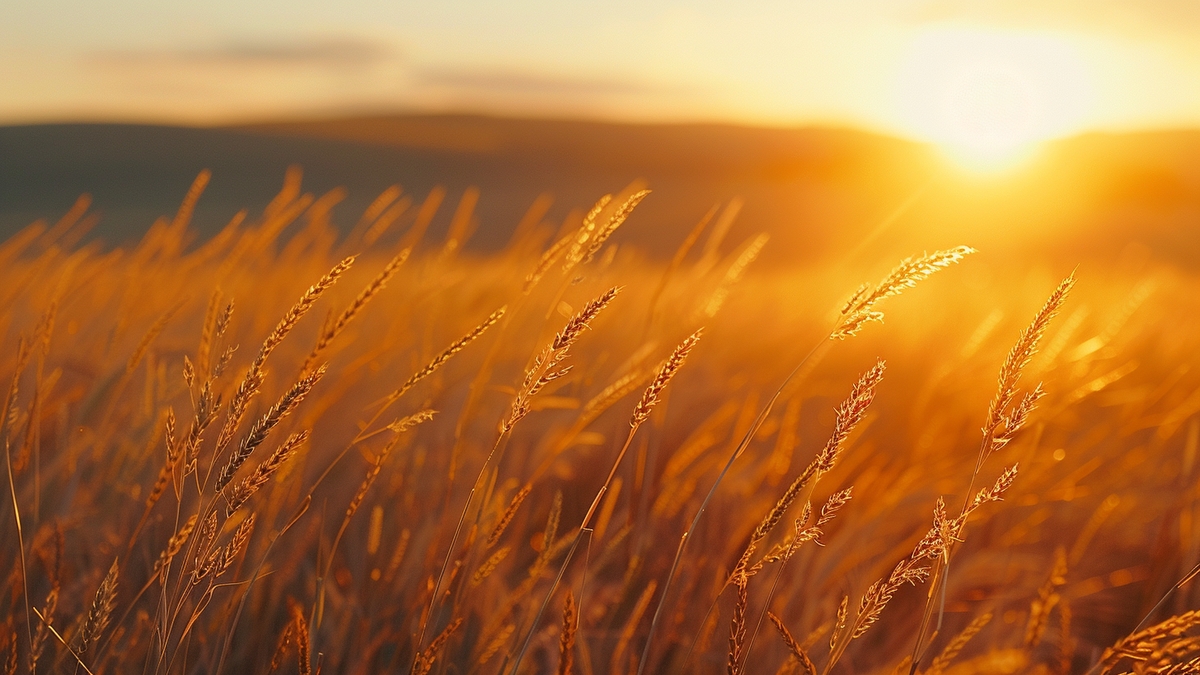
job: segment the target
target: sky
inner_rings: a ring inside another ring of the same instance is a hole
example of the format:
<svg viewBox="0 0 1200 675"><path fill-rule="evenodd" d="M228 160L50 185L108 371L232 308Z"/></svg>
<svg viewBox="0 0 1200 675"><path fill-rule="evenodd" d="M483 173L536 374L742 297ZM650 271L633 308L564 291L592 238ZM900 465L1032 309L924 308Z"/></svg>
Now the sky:
<svg viewBox="0 0 1200 675"><path fill-rule="evenodd" d="M1200 0L750 0L734 1L446 0L287 0L103 0L4 0L0 5L0 124L72 120L107 120L207 124L364 113L465 111L510 115L649 121L721 121L750 124L854 126L914 138L990 148L1088 131L1200 126Z"/></svg>

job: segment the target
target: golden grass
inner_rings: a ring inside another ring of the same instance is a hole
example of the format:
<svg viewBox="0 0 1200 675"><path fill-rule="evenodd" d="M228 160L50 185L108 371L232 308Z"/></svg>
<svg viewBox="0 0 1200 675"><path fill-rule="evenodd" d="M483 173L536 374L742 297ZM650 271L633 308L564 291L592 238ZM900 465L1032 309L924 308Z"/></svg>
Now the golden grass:
<svg viewBox="0 0 1200 675"><path fill-rule="evenodd" d="M125 248L75 244L91 201L83 199L54 227L35 225L0 245L0 378L8 385L0 420L9 495L3 501L0 647L7 672L559 674L702 673L1183 673L1200 663L1200 593L1192 587L1200 556L1198 279L1154 263L1109 270L1031 269L960 246L906 259L870 286L890 260L827 264L792 270L755 268L766 235L725 244L739 205L709 211L666 262L614 244L618 227L642 227L635 206L651 193L631 189L553 225L540 198L505 251L480 256L467 249L478 192L463 195L444 242L427 237L446 192L420 197L389 187L341 237L332 210L343 194L307 195L295 170L262 215L239 214L216 238L194 245L187 227L210 176L201 173L177 213Z"/></svg>

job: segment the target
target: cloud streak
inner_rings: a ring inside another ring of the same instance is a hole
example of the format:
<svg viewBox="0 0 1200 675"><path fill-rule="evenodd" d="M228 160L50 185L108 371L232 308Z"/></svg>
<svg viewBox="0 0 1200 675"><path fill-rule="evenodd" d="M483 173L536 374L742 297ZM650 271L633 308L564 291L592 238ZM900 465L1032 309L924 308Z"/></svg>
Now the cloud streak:
<svg viewBox="0 0 1200 675"><path fill-rule="evenodd" d="M343 68L366 67L398 59L400 55L393 47L374 41L354 37L301 39L283 42L236 42L210 47L167 50L139 50L95 52L89 55L86 60L94 64L119 67L138 66L161 67L205 67L228 68L263 66L286 67L328 67Z"/></svg>
<svg viewBox="0 0 1200 675"><path fill-rule="evenodd" d="M628 80L578 77L566 77L528 71L503 70L458 70L428 69L418 73L415 78L418 85L487 94L546 96L635 96L662 93L662 88Z"/></svg>

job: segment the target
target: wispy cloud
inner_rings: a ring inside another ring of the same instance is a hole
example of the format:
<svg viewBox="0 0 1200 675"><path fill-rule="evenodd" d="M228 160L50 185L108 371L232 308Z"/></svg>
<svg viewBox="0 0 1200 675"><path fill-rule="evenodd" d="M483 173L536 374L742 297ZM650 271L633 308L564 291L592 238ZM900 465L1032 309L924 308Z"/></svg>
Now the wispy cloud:
<svg viewBox="0 0 1200 675"><path fill-rule="evenodd" d="M273 42L233 42L209 47L93 52L85 59L92 64L122 67L135 66L158 67L214 67L219 68L265 66L288 67L327 67L344 68L365 67L396 59L400 56L394 47L379 42L357 37L327 37Z"/></svg>
<svg viewBox="0 0 1200 675"><path fill-rule="evenodd" d="M634 96L662 93L663 88L629 80L562 76L528 71L506 70L461 70L427 69L419 72L414 79L423 86L483 94L522 96Z"/></svg>

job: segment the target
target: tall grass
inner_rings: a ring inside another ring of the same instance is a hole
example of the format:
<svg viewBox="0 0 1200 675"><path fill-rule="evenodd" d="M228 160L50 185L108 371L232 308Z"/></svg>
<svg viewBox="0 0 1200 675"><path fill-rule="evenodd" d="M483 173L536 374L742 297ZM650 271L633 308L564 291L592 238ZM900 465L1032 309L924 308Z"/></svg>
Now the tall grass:
<svg viewBox="0 0 1200 675"><path fill-rule="evenodd" d="M0 417L8 493L0 510L0 570L6 570L0 643L4 672L153 673L816 673L1197 672L1200 598L1190 583L1200 554L1197 460L1200 431L1196 278L1164 267L1109 270L1029 269L960 247L867 265L835 260L805 269L755 269L766 235L728 243L729 219L711 210L664 263L619 246L619 227L637 227L642 190L607 196L561 223L541 222L547 205L537 203L506 250L483 256L466 249L478 193L464 193L445 242L427 236L446 192L420 196L389 188L343 236L331 219L341 192L310 196L294 170L263 214L238 213L215 238L196 242L188 225L210 176L202 173L174 217L161 219L133 246L78 244L89 200L54 224L37 222L0 245L0 372L6 391Z"/></svg>

